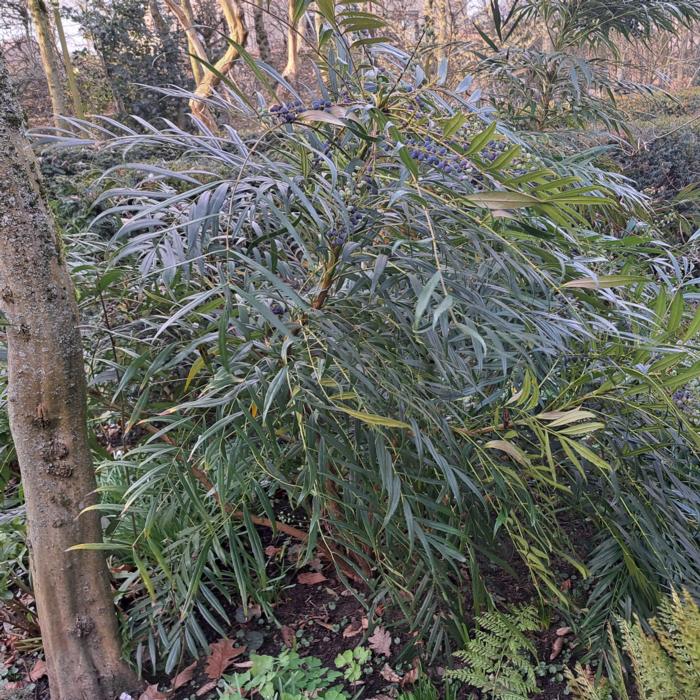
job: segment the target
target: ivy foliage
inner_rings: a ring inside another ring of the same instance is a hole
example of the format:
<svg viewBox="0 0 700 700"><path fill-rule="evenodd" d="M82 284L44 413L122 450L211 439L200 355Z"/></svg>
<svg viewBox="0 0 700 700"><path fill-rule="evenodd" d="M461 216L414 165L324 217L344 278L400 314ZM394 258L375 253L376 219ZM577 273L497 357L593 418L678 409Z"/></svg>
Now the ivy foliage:
<svg viewBox="0 0 700 700"><path fill-rule="evenodd" d="M182 112L182 102L167 96L157 89L172 85L184 86L188 83L183 62L183 38L174 27L163 34L156 33L149 12L149 0L96 0L78 8L69 11L70 18L79 24L81 30L94 46L101 60L101 68L115 104L117 112L123 116L134 115L148 119L159 117L177 119ZM98 91L104 91L104 86L99 84L95 86Z"/></svg>

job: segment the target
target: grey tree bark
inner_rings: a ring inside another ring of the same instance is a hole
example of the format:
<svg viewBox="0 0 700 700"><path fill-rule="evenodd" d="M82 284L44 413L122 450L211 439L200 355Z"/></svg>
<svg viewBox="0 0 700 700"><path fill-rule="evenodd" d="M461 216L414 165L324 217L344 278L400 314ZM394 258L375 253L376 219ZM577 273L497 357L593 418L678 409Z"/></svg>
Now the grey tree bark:
<svg viewBox="0 0 700 700"><path fill-rule="evenodd" d="M76 75L66 37L60 12L59 0L52 0L53 17L60 42L66 76L70 92L74 115L80 119L84 118L84 109L82 99L78 87Z"/></svg>
<svg viewBox="0 0 700 700"><path fill-rule="evenodd" d="M30 11L37 36L42 64L47 81L55 125L60 127L60 116L66 114L66 100L65 93L61 78L58 59L55 53L50 20L47 6L43 0L28 0Z"/></svg>
<svg viewBox="0 0 700 700"><path fill-rule="evenodd" d="M52 700L111 700L139 685L122 658L120 639L106 563L102 553L94 550L67 551L75 545L101 541L102 534L97 511L81 511L95 502L96 481L89 448L86 421L86 387L77 303L58 235L44 200L35 160L25 136L21 110L14 96L4 60L0 53L0 209L0 308L7 319L8 373L8 411L25 493L32 581L47 663Z"/></svg>
<svg viewBox="0 0 700 700"><path fill-rule="evenodd" d="M255 0L253 7L253 15L256 41L261 60L268 64L271 64L272 54L269 38L265 24L266 19L265 14L265 0Z"/></svg>

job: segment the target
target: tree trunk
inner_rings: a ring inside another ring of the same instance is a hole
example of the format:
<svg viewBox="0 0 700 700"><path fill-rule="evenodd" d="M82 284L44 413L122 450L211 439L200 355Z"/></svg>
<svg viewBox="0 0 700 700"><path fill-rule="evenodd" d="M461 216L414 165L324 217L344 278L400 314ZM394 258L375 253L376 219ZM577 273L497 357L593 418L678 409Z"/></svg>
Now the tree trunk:
<svg viewBox="0 0 700 700"><path fill-rule="evenodd" d="M324 22L324 18L319 9L318 8L318 2L317 4L316 11L314 14L314 26L316 38L316 44L319 51L321 47L321 35L323 30Z"/></svg>
<svg viewBox="0 0 700 700"><path fill-rule="evenodd" d="M198 80L195 72L196 87L193 98L189 102L192 114L196 117L212 131L216 131L216 122L206 102L221 81L221 75L226 75L239 55L238 47L229 43L223 55L214 65L215 71L209 70L202 66L203 71ZM241 46L246 46L248 33L243 10L238 0L220 0L229 38ZM174 0L165 0L167 5L176 17L187 35L191 50L203 61L210 62L205 48L198 34L192 25L191 18L183 7L190 4L188 0L183 0L182 5L178 5ZM193 62L193 73L195 67Z"/></svg>
<svg viewBox="0 0 700 700"><path fill-rule="evenodd" d="M198 85L194 93L194 98L190 100L190 107L194 116L198 118L212 131L216 131L216 124L212 114L205 101L210 96L221 81L220 75L226 75L233 65L235 61L240 55L237 47L229 43L223 55L214 65L216 71L207 71ZM220 0L230 39L242 46L246 46L248 33L243 10L237 0Z"/></svg>
<svg viewBox="0 0 700 700"><path fill-rule="evenodd" d="M39 46L41 59L48 85L55 125L60 126L60 116L66 113L66 100L59 70L59 66L54 47L50 21L48 11L44 0L28 0Z"/></svg>
<svg viewBox="0 0 700 700"><path fill-rule="evenodd" d="M75 545L102 541L98 512L82 510L96 501L96 483L88 441L86 421L86 388L77 304L58 236L42 196L36 163L25 136L20 107L14 98L4 60L0 54L0 180L3 190L0 200L0 306L7 319L9 417L25 495L32 580L48 670L52 700L113 700L122 692L131 691L139 685L121 657L119 633L104 554L94 550L66 551Z"/></svg>
<svg viewBox="0 0 700 700"><path fill-rule="evenodd" d="M265 25L265 10L264 5L267 0L255 0L253 7L253 15L256 40L261 60L267 64L271 64L272 54L269 38Z"/></svg>
<svg viewBox="0 0 700 700"><path fill-rule="evenodd" d="M298 71L299 42L300 36L299 25L299 21L295 19L296 4L295 0L288 0L287 39L287 63L282 75L293 82L297 79Z"/></svg>
<svg viewBox="0 0 700 700"><path fill-rule="evenodd" d="M66 38L60 12L59 0L52 0L53 15L61 47L66 75L73 105L73 114L81 119L84 118L84 109L82 99L78 87L76 76Z"/></svg>
<svg viewBox="0 0 700 700"><path fill-rule="evenodd" d="M190 61L195 87L200 83L203 77L203 65L200 61L209 62L208 55L198 31L195 26L194 14L189 0L181 0L180 5L174 0L165 0L167 6L176 17L187 38L188 48L190 55Z"/></svg>
<svg viewBox="0 0 700 700"><path fill-rule="evenodd" d="M436 31L437 55L438 61L448 57L448 49L451 38L451 12L449 0L435 0L434 7L436 18Z"/></svg>

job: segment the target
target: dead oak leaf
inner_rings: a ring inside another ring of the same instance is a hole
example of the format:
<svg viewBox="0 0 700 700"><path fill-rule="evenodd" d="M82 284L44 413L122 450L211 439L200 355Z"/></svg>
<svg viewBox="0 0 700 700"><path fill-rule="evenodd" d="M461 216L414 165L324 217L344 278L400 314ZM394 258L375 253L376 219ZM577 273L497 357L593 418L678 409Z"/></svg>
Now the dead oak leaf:
<svg viewBox="0 0 700 700"><path fill-rule="evenodd" d="M350 638L356 636L361 633L368 628L368 620L365 616L360 620L352 620L350 624L345 628L342 634L343 638Z"/></svg>
<svg viewBox="0 0 700 700"><path fill-rule="evenodd" d="M212 680L201 687L196 691L195 695L198 697L205 695L210 691L215 689L218 685L218 681Z"/></svg>
<svg viewBox="0 0 700 700"><path fill-rule="evenodd" d="M212 680L218 680L235 659L246 651L246 647L235 647L232 641L226 637L210 645L210 654L206 661L204 670L207 677Z"/></svg>
<svg viewBox="0 0 700 700"><path fill-rule="evenodd" d="M551 661L555 660L561 653L564 645L565 638L560 636L555 639L552 645L551 655L550 653L549 660Z"/></svg>
<svg viewBox="0 0 700 700"><path fill-rule="evenodd" d="M387 630L382 627L378 626L368 640L369 646L375 653L389 657L391 653L391 648L392 640L391 635Z"/></svg>
<svg viewBox="0 0 700 700"><path fill-rule="evenodd" d="M195 661L184 669L173 678L172 683L172 690L176 690L190 682L193 678L195 669L198 663Z"/></svg>
<svg viewBox="0 0 700 700"><path fill-rule="evenodd" d="M392 683L401 683L401 677L390 667L388 663L385 663L380 672L380 674L387 682Z"/></svg>
<svg viewBox="0 0 700 700"><path fill-rule="evenodd" d="M305 585L316 585L328 579L320 572L305 572L300 574L297 579L298 583Z"/></svg>
<svg viewBox="0 0 700 700"><path fill-rule="evenodd" d="M153 684L147 686L144 692L139 696L139 700L167 700L167 696L163 693L158 690L158 684Z"/></svg>
<svg viewBox="0 0 700 700"><path fill-rule="evenodd" d="M418 678L419 672L418 666L415 666L405 673L400 682L400 684L403 688L406 685L411 685L415 683Z"/></svg>
<svg viewBox="0 0 700 700"><path fill-rule="evenodd" d="M28 683L23 680L18 681L12 681L7 683L3 686L3 690L7 689L8 690L20 690L27 687Z"/></svg>
<svg viewBox="0 0 700 700"><path fill-rule="evenodd" d="M48 670L45 661L39 659L34 665L28 675L30 681L35 682L47 674Z"/></svg>
<svg viewBox="0 0 700 700"><path fill-rule="evenodd" d="M282 639L285 645L290 649L293 645L295 637L295 632L292 628L287 625L283 625L280 630Z"/></svg>

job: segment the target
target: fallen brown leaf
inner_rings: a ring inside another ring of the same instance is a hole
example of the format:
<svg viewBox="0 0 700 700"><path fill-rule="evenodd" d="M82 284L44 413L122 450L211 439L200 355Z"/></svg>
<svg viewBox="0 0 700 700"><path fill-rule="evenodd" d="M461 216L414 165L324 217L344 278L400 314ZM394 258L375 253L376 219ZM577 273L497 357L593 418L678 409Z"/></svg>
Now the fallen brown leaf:
<svg viewBox="0 0 700 700"><path fill-rule="evenodd" d="M387 681L391 683L401 683L401 677L390 667L388 663L385 663L380 672L380 675Z"/></svg>
<svg viewBox="0 0 700 700"><path fill-rule="evenodd" d="M556 636L560 637L564 637L568 635L573 631L570 627L561 627L556 630Z"/></svg>
<svg viewBox="0 0 700 700"><path fill-rule="evenodd" d="M362 633L362 627L361 622L357 621L353 621L344 629L342 634L343 638L350 638Z"/></svg>
<svg viewBox="0 0 700 700"><path fill-rule="evenodd" d="M48 670L45 661L39 659L34 665L28 675L30 681L35 682L47 674Z"/></svg>
<svg viewBox="0 0 700 700"><path fill-rule="evenodd" d="M235 659L246 651L246 647L235 647L232 641L228 638L224 638L210 645L210 654L206 661L205 668L205 675L212 680L218 680Z"/></svg>
<svg viewBox="0 0 700 700"><path fill-rule="evenodd" d="M152 685L148 685L144 692L139 696L139 700L167 700L167 696L163 693L158 690L158 685L154 684Z"/></svg>
<svg viewBox="0 0 700 700"><path fill-rule="evenodd" d="M356 636L361 633L368 628L368 620L365 616L360 620L352 620L350 624L347 626L343 632L343 638L350 638Z"/></svg>
<svg viewBox="0 0 700 700"><path fill-rule="evenodd" d="M287 625L283 625L280 630L283 642L287 647L291 648L295 637L295 633L293 629Z"/></svg>
<svg viewBox="0 0 700 700"><path fill-rule="evenodd" d="M378 626L368 640L369 646L375 653L389 657L391 653L391 646L392 642L391 635L386 629Z"/></svg>
<svg viewBox="0 0 700 700"><path fill-rule="evenodd" d="M400 684L402 687L406 685L411 685L415 683L417 679L419 674L419 670L416 659L414 662L415 665L408 671L405 673L400 682Z"/></svg>
<svg viewBox="0 0 700 700"><path fill-rule="evenodd" d="M297 579L298 583L306 585L316 585L328 579L320 572L305 572L300 574Z"/></svg>
<svg viewBox="0 0 700 700"><path fill-rule="evenodd" d="M191 681L193 677L197 663L196 661L191 664L185 668L173 678L172 683L172 689L175 690L183 686Z"/></svg>
<svg viewBox="0 0 700 700"><path fill-rule="evenodd" d="M195 696L200 697L206 694L210 691L216 688L218 684L218 681L212 680L201 687L196 691Z"/></svg>
<svg viewBox="0 0 700 700"><path fill-rule="evenodd" d="M552 645L552 650L548 660L552 661L555 660L560 654L563 648L565 641L563 637L557 637L554 641Z"/></svg>
<svg viewBox="0 0 700 700"><path fill-rule="evenodd" d="M265 549L265 554L269 557L273 557L277 555L282 549L281 547L277 547L273 545L268 545Z"/></svg>
<svg viewBox="0 0 700 700"><path fill-rule="evenodd" d="M28 683L25 681L13 681L6 683L3 687L3 689L13 690L17 689L18 690L27 687Z"/></svg>

